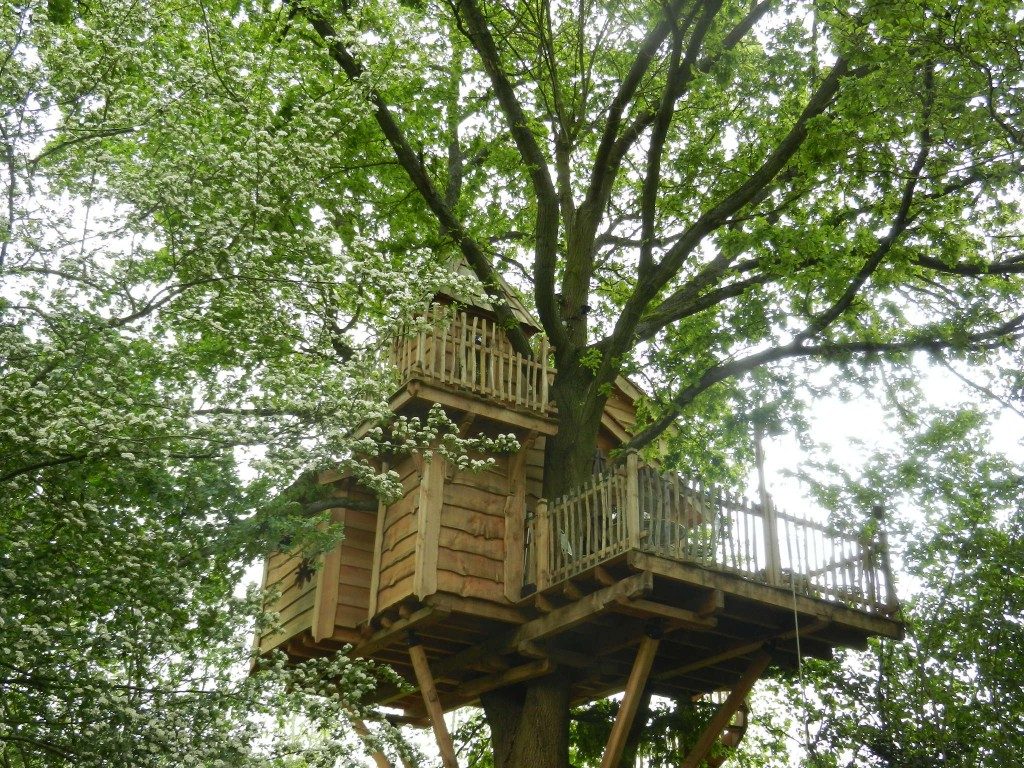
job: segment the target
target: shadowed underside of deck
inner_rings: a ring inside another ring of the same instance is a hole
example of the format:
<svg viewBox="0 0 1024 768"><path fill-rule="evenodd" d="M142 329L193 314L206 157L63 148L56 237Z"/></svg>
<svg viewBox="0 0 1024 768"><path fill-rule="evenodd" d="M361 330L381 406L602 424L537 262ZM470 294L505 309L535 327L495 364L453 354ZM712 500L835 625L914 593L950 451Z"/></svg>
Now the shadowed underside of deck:
<svg viewBox="0 0 1024 768"><path fill-rule="evenodd" d="M869 635L900 637L903 627L896 621L775 587L632 550L550 588L527 597L514 609L486 609L472 600L442 593L402 604L376 622L317 643L307 634L293 638L284 649L295 659L321 655L352 645L351 653L388 664L410 683L405 692L382 683L374 699L379 703L401 708L412 721L426 718L409 655L409 642L421 644L429 661L444 710L475 703L483 692L545 675L559 667L570 672L573 701L580 703L623 690L642 639L648 635L662 638L649 677L653 693L679 699L733 687L754 658L763 651L770 653L776 674L797 666L797 632L804 657L829 658L835 647L865 648Z"/></svg>

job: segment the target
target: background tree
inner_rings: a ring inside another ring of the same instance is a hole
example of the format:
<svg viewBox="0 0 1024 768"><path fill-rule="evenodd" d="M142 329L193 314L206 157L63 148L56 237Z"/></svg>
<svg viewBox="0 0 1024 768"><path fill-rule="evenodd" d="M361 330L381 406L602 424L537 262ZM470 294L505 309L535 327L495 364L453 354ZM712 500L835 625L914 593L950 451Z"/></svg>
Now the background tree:
<svg viewBox="0 0 1024 768"><path fill-rule="evenodd" d="M908 637L905 642L877 641L869 652L851 655L832 664L810 664L808 680L814 687L808 712L812 730L811 753L821 765L877 765L895 768L940 764L955 766L997 766L1015 758L1024 745L1023 702L1019 685L1024 609L1021 590L1024 567L1024 489L1020 465L988 450L991 438L978 411L966 409L954 415L932 414L909 427L898 450L873 456L859 477L833 466L830 482L816 482L818 494L830 507L847 509L885 497L915 508L902 533L905 577L916 592L904 609Z"/></svg>
<svg viewBox="0 0 1024 768"><path fill-rule="evenodd" d="M495 302L514 346L530 351L505 308L498 273L526 293L554 347L559 433L547 443L545 495L557 497L588 474L603 403L620 372L642 377L652 393L635 447L648 445L677 423L669 441L678 460L698 470L743 453L748 415L790 422L826 375L874 386L879 370L908 370L927 356L985 372L990 393L1020 397L1020 259L1021 62L1019 9L1004 1L824 4L800 2L482 2L251 2L153 3L50 3L48 20L15 3L10 40L31 39L33 57L7 56L4 77L38 78L38 87L10 90L6 141L8 185L4 268L20 280L69 281L81 297L102 261L86 236L55 245L25 201L27 179L47 178L48 190L118 206L117 229L105 222L106 245L123 236L98 315L153 330L171 369L184 372L205 425L258 435L232 442L268 452L268 489L307 467L352 459L344 429L380 405L371 349L381 329L439 282L438 269L454 255L467 261ZM484 697L497 766L564 766L568 758L568 689L557 675ZM6 243L32 244L16 258Z"/></svg>

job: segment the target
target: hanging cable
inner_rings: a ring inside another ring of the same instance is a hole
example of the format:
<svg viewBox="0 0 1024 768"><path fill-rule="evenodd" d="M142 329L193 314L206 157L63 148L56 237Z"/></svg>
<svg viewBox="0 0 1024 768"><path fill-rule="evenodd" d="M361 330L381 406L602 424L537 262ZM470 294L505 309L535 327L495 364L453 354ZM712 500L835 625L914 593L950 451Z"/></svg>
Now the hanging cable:
<svg viewBox="0 0 1024 768"><path fill-rule="evenodd" d="M808 753L814 754L811 742L808 712L808 704L803 669L800 625L797 607L797 597L795 583L795 569L791 562L789 570L793 612L798 670L798 678L802 703L802 718L804 730L804 747Z"/></svg>

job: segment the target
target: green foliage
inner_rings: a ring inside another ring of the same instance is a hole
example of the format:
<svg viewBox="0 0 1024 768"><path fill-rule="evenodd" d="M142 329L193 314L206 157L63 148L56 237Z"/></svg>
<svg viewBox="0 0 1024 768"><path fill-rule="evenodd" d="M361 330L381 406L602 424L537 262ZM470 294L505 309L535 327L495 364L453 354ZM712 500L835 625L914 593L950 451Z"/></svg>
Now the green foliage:
<svg viewBox="0 0 1024 768"><path fill-rule="evenodd" d="M979 392L1021 402L1021 16L1018 4L1000 0L754 4L681 4L677 36L668 33L622 103L617 164L601 151L603 129L648 32L672 3L478 3L497 50L485 52L454 4L432 0L336 2L7 1L0 4L0 470L5 513L0 522L0 749L10 765L325 764L345 755L338 703L276 666L268 677L242 678L243 635L259 611L233 591L246 563L285 541L315 553L342 533L319 528L308 478L328 466L350 471L386 499L397 478L372 472L365 460L383 450L438 451L460 466L477 468L512 439L464 440L439 412L350 438L352 426L385 418L392 376L382 361L388 341L436 289L450 285L452 259L471 242L538 309L565 380L584 383L561 394L560 413L596 416L618 373L632 374L650 389L641 414L675 466L735 486L749 464L751 423L798 431L815 397L888 387L901 423L922 425L913 369L931 361L979 374ZM818 491L844 524L860 525L871 504L904 495L926 511L902 553L923 594L908 609L913 640L861 663L887 683L882 699L853 670L821 672L831 712L847 708L857 716L822 725L833 758L908 765L949 761L956 752L990 765L1007 753L993 740L962 741L1018 717L1019 578L1019 470L989 454L967 411L922 427L904 449ZM286 727L263 739L259 723L278 707L307 711L313 725L290 742ZM652 733L681 733L693 712L668 708L652 715ZM672 104L658 157L649 158L659 104ZM494 74L505 72L521 114L512 120ZM353 692L365 687L363 673L342 663L336 673ZM579 759L593 760L596 735L577 730ZM666 736L651 761L672 761L678 742ZM834 92L818 110L813 99L845 67ZM672 86L671 46L677 38L684 61ZM451 221L423 198L428 185L437 192ZM766 12L736 37L752 7ZM541 232L542 217L555 211L555 229ZM536 179L550 170L554 198Z"/></svg>
<svg viewBox="0 0 1024 768"><path fill-rule="evenodd" d="M913 505L915 515L901 519L905 581L914 584L914 596L902 608L908 636L904 642L874 642L869 653L846 655L835 664L810 664L818 713L814 713L816 749L824 756L854 755L858 765L898 765L1000 766L1014 761L1024 743L1021 653L1024 648L1024 485L1019 464L985 452L990 439L980 414L966 410L952 416L940 415L910 430L896 453L876 455L860 478L816 485L823 500L840 505L869 503L881 498Z"/></svg>

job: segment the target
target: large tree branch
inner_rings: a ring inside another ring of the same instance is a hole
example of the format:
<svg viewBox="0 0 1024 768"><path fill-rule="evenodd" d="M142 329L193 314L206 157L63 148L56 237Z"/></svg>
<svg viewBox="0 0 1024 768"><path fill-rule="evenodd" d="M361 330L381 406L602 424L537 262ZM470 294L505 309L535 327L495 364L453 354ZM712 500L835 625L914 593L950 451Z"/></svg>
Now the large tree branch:
<svg viewBox="0 0 1024 768"><path fill-rule="evenodd" d="M793 342L719 364L708 369L699 379L676 394L672 399L663 415L635 436L624 448L640 448L652 442L673 423L683 409L711 387L728 379L739 377L765 365L787 359L800 358L833 359L859 354L893 355L919 351L939 352L957 348L986 348L1010 338L1018 338L1024 335L1024 314L1018 314L995 328L952 338L926 334L891 342L862 341L828 342L812 345Z"/></svg>
<svg viewBox="0 0 1024 768"><path fill-rule="evenodd" d="M914 263L923 268L942 273L964 276L1002 275L1019 274L1024 274L1024 257L1017 257L997 262L974 264L957 263L949 264L933 257L925 256L918 256Z"/></svg>
<svg viewBox="0 0 1024 768"><path fill-rule="evenodd" d="M616 170L610 161L619 136L619 130L625 110L632 101L651 65L658 50L671 33L674 25L673 19L683 8L686 0L675 0L666 6L656 25L647 33L627 74L622 80L609 108L591 172L586 199L584 205L597 211L602 210Z"/></svg>
<svg viewBox="0 0 1024 768"><path fill-rule="evenodd" d="M599 210L603 210L609 198L616 177L626 155L655 119L657 114L655 110L645 110L636 116L614 141L609 149L604 161L606 167L603 172L602 184L597 201ZM707 74L720 59L722 54L732 49L747 36L758 21L765 16L779 0L764 0L752 7L748 14L724 37L721 51L714 56L703 56L690 68L680 82L674 97L677 102L685 95L695 74Z"/></svg>
<svg viewBox="0 0 1024 768"><path fill-rule="evenodd" d="M557 193L548 168L548 161L531 127L530 122L517 96L513 85L501 62L501 58L487 22L475 0L452 0L456 18L467 38L479 55L489 78L517 149L527 169L536 199L536 212L534 240L535 276L535 299L542 324L556 346L563 342L564 333L555 296L555 280L559 227L559 210Z"/></svg>
<svg viewBox="0 0 1024 768"><path fill-rule="evenodd" d="M721 0L710 0L704 7L704 11L689 41L685 57L680 64L683 31L677 27L673 32L673 40L668 73L659 106L655 116L647 154L647 164L641 191L641 245L638 264L638 279L642 281L647 279L653 266L653 244L658 197L664 148L675 110L676 94L684 87L683 82L688 78L716 14L721 9Z"/></svg>
<svg viewBox="0 0 1024 768"><path fill-rule="evenodd" d="M827 327L850 307L860 290L879 266L910 222L910 210L916 189L932 146L932 141L929 123L934 92L932 65L925 69L924 82L925 91L921 135L921 146L901 195L900 202L896 215L888 231L851 281L842 295L827 309L814 318L802 332L794 339L794 343L802 343Z"/></svg>
<svg viewBox="0 0 1024 768"><path fill-rule="evenodd" d="M831 105L844 78L851 75L847 60L839 57L829 74L811 96L802 112L785 136L768 155L759 168L742 184L718 203L698 217L669 250L648 279L638 282L632 294L626 302L611 334L601 344L605 351L598 377L608 377L620 358L635 340L638 325L649 304L668 282L677 275L685 261L705 237L728 221L731 216L755 199L766 185L770 184L802 146L808 135L808 122L822 114ZM733 256L721 253L665 301L672 301L671 306L686 306L720 280L732 264Z"/></svg>
<svg viewBox="0 0 1024 768"><path fill-rule="evenodd" d="M368 95L376 121L400 164L440 225L443 232L453 239L487 292L502 327L516 351L526 356L532 356L532 351L527 338L509 305L500 281L487 255L458 219L435 187L419 157L411 146L385 100L376 89L369 88ZM317 34L326 43L329 54L351 81L359 83L364 73L361 63L357 62L331 23L318 11L304 7L296 0L289 0L306 18Z"/></svg>

